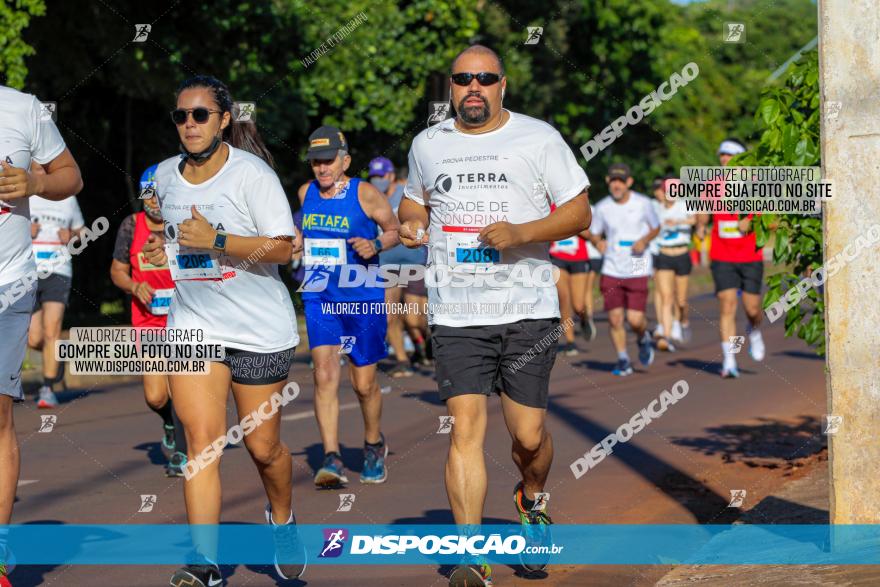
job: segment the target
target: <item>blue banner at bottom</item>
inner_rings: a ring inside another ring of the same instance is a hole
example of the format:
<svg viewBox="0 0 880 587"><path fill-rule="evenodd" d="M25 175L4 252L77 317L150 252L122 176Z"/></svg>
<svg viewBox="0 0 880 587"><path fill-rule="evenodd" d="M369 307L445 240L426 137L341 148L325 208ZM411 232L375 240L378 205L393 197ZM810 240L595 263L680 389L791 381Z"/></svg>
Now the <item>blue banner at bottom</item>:
<svg viewBox="0 0 880 587"><path fill-rule="evenodd" d="M165 525L36 525L0 526L0 546L5 546L15 564L34 565L80 564L85 565L170 565L200 562L202 555L219 564L271 564L278 556L281 562L300 562L304 558L309 564L378 565L457 564L470 559L512 564L532 563L598 565L709 564L741 565L776 564L880 564L880 525L558 525L548 526L490 525L465 527L450 525L304 525L276 528L265 525L227 524L212 526Z"/></svg>

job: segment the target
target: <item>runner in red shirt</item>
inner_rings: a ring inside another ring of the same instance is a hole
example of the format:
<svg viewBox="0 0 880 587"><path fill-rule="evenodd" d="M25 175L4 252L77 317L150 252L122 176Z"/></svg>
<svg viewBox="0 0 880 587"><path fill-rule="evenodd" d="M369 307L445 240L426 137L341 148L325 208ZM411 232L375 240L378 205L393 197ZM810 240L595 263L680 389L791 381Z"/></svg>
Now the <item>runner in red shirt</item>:
<svg viewBox="0 0 880 587"><path fill-rule="evenodd" d="M736 312L738 291L742 292L742 302L748 322L749 353L754 360L762 361L766 352L759 327L762 317L762 299L761 290L763 274L763 250L756 245L756 236L751 229L752 215L741 217L737 214L714 214L710 255L712 273L720 308L719 328L723 353L723 364L721 374L722 378L735 378L739 376L735 355L741 346L736 335ZM736 140L729 139L722 142L717 152L721 166L726 166L732 157L745 151L745 147ZM700 215L699 222L704 228L708 222L708 215Z"/></svg>
<svg viewBox="0 0 880 587"><path fill-rule="evenodd" d="M551 263L559 269L559 277L556 284L559 300L562 324L568 324L572 316L572 308L580 321L583 328L582 333L589 340L590 332L586 322L585 305L588 270L588 256L585 238L589 235L589 230L565 239L552 242L549 250ZM559 347L558 351L567 356L574 356L579 353L574 341L574 328L565 328L564 333L566 342ZM551 205L551 212L555 209L555 205Z"/></svg>
<svg viewBox="0 0 880 587"><path fill-rule="evenodd" d="M152 266L144 257L142 248L151 234L162 235L163 223L156 196L143 201L144 211L129 216L121 223L117 236L110 273L114 284L132 297L131 305L132 327L165 329L174 287L169 268ZM145 374L143 378L146 404L163 419L163 447L171 453L165 474L170 477L182 477L186 456L186 442L182 426L174 413L169 391L168 376L163 374ZM141 179L141 190L154 188L155 165L146 170Z"/></svg>

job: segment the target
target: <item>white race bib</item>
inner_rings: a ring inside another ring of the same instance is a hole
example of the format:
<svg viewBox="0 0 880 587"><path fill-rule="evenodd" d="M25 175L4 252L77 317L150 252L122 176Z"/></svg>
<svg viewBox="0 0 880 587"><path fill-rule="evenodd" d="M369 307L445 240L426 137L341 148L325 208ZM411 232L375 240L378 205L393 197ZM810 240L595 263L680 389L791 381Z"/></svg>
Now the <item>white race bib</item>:
<svg viewBox="0 0 880 587"><path fill-rule="evenodd" d="M560 253L573 255L578 253L578 243L576 237L570 237L566 239L553 242L550 251L553 253Z"/></svg>
<svg viewBox="0 0 880 587"><path fill-rule="evenodd" d="M307 266L324 266L345 265L347 262L347 252L345 239L334 239L304 238L304 256L303 263Z"/></svg>
<svg viewBox="0 0 880 587"><path fill-rule="evenodd" d="M151 314L156 315L165 315L169 314L170 304L174 294L174 288L168 289L159 289L154 291L152 300L148 308Z"/></svg>
<svg viewBox="0 0 880 587"><path fill-rule="evenodd" d="M219 256L216 252L182 247L177 243L169 243L165 245L165 250L171 275L174 281L201 279L222 279L223 275L219 262Z"/></svg>
<svg viewBox="0 0 880 587"><path fill-rule="evenodd" d="M501 261L500 252L482 243L478 239L479 232L446 232L447 254L447 263L453 270L467 273L492 272Z"/></svg>
<svg viewBox="0 0 880 587"><path fill-rule="evenodd" d="M744 235L738 229L739 222L736 220L718 220L718 233L720 238L730 239L731 238L740 238Z"/></svg>

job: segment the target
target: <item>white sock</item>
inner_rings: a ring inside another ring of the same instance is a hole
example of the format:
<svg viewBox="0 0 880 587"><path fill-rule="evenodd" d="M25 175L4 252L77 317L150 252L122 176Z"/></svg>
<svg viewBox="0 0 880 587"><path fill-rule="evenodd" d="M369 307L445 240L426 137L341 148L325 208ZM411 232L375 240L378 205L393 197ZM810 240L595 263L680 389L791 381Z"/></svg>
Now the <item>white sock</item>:
<svg viewBox="0 0 880 587"><path fill-rule="evenodd" d="M748 332L750 348L749 346L751 357L757 361L763 360L765 353L765 348L761 332L758 328L749 328L749 334Z"/></svg>
<svg viewBox="0 0 880 587"><path fill-rule="evenodd" d="M723 352L723 368L725 369L736 368L736 361L732 348L733 345L729 342L722 342L721 344Z"/></svg>
<svg viewBox="0 0 880 587"><path fill-rule="evenodd" d="M618 352L618 359L621 360L629 361L629 357L628 352L626 350Z"/></svg>

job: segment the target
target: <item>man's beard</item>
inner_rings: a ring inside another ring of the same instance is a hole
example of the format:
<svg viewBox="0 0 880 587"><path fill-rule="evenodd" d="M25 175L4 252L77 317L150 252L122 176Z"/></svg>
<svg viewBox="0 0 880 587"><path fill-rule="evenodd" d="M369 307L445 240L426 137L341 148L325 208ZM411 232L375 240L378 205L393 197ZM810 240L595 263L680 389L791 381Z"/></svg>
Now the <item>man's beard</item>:
<svg viewBox="0 0 880 587"><path fill-rule="evenodd" d="M462 98L458 106L457 110L462 120L468 124L480 124L486 122L490 116L490 112L488 102L484 97L478 94L468 94ZM483 103L482 107L473 106L465 107L465 101L472 97L478 97Z"/></svg>

